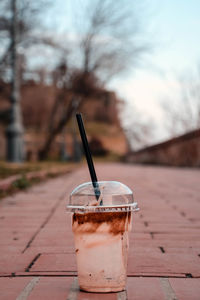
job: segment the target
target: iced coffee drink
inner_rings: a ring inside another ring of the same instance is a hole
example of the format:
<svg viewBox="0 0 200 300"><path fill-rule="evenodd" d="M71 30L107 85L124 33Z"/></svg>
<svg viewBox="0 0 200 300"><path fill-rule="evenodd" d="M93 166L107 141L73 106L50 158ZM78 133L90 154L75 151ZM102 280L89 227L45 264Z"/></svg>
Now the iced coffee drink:
<svg viewBox="0 0 200 300"><path fill-rule="evenodd" d="M68 209L73 212L72 217L72 228L74 235L79 283L81 289L90 292L115 292L125 290L126 280L127 261L129 242L128 233L131 229L131 212L137 210L137 203L133 202L133 198L131 190L124 185L118 182L99 182L99 187L101 194L101 198L103 205L99 205L100 201L95 200L95 192L91 183L87 183L80 186L72 192Z"/></svg>

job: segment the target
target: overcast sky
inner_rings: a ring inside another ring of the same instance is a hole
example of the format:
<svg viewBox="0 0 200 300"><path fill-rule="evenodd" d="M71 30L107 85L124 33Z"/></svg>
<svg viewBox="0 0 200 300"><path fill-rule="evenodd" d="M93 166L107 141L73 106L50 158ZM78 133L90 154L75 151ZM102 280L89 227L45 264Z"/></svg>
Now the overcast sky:
<svg viewBox="0 0 200 300"><path fill-rule="evenodd" d="M194 70L200 61L200 0L169 0L165 1L155 0L146 0L144 6L146 10L143 17L148 19L145 23L148 27L145 33L150 36L154 45L154 51L145 57L140 67L113 81L108 86L114 90L131 105L133 104L146 119L150 118L154 119L155 125L155 136L152 143L161 141L168 138L168 134L165 130L165 121L161 105L161 101L168 96L175 96L177 91L177 76L184 73ZM71 21L69 12L71 11L70 1L64 0L57 0L54 9L54 22L51 26L57 26L57 29L62 33L67 27L70 32Z"/></svg>
<svg viewBox="0 0 200 300"><path fill-rule="evenodd" d="M155 43L155 50L146 60L146 65L136 71L124 80L117 80L111 84L111 87L116 89L121 96L125 98L131 103L133 103L144 116L153 118L156 126L154 143L168 138L168 134L165 128L165 124L166 120L161 107L161 102L167 97L174 97L174 102L178 101L177 97L178 89L177 77L181 74L194 71L200 62L200 0L171 0L165 1L151 0L147 2L152 5L152 11L156 12L151 16L152 28L152 32L156 32Z"/></svg>

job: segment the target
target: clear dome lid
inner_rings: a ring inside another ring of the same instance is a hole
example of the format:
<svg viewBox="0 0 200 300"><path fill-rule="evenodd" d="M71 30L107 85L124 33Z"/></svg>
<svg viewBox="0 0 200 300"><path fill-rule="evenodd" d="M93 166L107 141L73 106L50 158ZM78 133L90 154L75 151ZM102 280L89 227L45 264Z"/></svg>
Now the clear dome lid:
<svg viewBox="0 0 200 300"><path fill-rule="evenodd" d="M86 212L93 211L91 212L114 211L136 211L139 209L137 204L138 203L134 202L133 194L129 187L119 182L115 181L99 181L93 186L92 182L84 183L75 188L72 192L70 196L69 202L67 206L67 211L74 212Z"/></svg>

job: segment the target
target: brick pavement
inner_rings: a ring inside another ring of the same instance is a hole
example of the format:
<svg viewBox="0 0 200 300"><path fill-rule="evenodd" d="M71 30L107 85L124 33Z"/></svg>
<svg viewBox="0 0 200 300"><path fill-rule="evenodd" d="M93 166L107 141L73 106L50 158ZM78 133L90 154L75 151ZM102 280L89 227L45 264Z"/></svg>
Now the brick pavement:
<svg viewBox="0 0 200 300"><path fill-rule="evenodd" d="M127 288L126 292L107 294L84 293L78 290L76 266L70 220L70 216L65 212L66 198L75 186L85 181L90 181L86 166L72 173L35 186L26 192L16 194L0 201L0 300L8 300L15 299L20 300L53 299L84 300L89 299L96 300L117 299L140 300L168 300L200 300L200 294L200 170L168 168L160 167L126 165L122 164L100 164L96 165L99 180L115 180L123 182L133 189L135 198L138 202L141 209L133 218L133 230L130 235L130 248L129 255Z"/></svg>

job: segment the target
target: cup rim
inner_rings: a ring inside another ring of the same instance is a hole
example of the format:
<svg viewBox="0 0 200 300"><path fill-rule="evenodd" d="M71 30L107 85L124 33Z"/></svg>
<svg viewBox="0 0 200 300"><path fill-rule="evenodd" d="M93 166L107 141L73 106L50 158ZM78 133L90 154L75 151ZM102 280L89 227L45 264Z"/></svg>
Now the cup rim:
<svg viewBox="0 0 200 300"><path fill-rule="evenodd" d="M139 210L139 208L137 202L132 202L134 203L123 204L115 205L111 205L99 206L101 205L95 206L83 206L67 205L66 208L67 212L77 212L81 213L90 212L126 212L130 211L135 212Z"/></svg>

